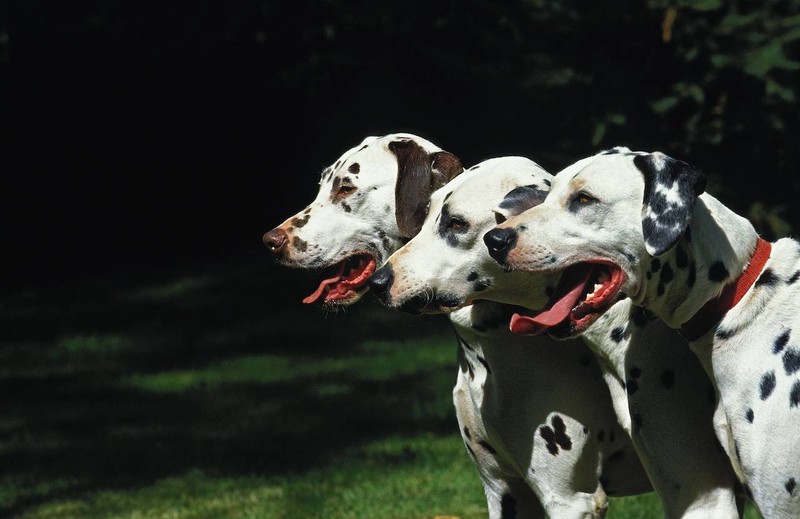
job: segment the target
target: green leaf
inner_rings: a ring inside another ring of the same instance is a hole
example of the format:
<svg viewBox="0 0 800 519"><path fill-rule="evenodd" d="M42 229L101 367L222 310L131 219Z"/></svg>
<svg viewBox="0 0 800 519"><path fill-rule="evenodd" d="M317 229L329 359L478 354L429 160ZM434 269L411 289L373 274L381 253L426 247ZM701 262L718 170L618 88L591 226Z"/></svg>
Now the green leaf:
<svg viewBox="0 0 800 519"><path fill-rule="evenodd" d="M766 84L766 93L769 95L774 95L788 102L795 102L795 96L794 91L790 88L784 87L775 81L768 78Z"/></svg>
<svg viewBox="0 0 800 519"><path fill-rule="evenodd" d="M675 96L669 96L658 100L651 103L651 107L655 112L660 113L664 113L670 110L676 106L680 100Z"/></svg>
<svg viewBox="0 0 800 519"><path fill-rule="evenodd" d="M606 123L598 123L595 128L594 132L591 139L592 146L598 146L602 140L604 136L606 129Z"/></svg>
<svg viewBox="0 0 800 519"><path fill-rule="evenodd" d="M722 4L722 0L686 0L682 1L678 4L682 7L693 9L699 11L706 11L715 10L720 8Z"/></svg>
<svg viewBox="0 0 800 519"><path fill-rule="evenodd" d="M758 18L763 16L763 12L757 11L747 15L742 15L735 13L729 13L721 20L720 25L721 27L730 29L739 28L753 23L758 20Z"/></svg>
<svg viewBox="0 0 800 519"><path fill-rule="evenodd" d="M773 44L757 49L745 56L744 71L749 74L763 79L772 68L779 68L789 70L796 70L800 69L800 63L790 60L784 55L782 47L780 43L773 43Z"/></svg>
<svg viewBox="0 0 800 519"><path fill-rule="evenodd" d="M710 58L711 63L714 67L718 68L722 68L730 65L735 62L735 58L732 56L724 54L713 54Z"/></svg>

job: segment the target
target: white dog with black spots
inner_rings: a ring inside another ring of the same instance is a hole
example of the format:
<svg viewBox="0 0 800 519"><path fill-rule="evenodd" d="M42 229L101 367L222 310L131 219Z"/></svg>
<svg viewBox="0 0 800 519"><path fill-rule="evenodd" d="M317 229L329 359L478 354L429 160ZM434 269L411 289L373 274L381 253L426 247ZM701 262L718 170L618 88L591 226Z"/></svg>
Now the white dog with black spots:
<svg viewBox="0 0 800 519"><path fill-rule="evenodd" d="M738 476L765 519L800 518L800 344L796 333L800 328L800 243L789 237L771 243L761 238L751 223L705 191L705 176L698 168L659 152L637 152L620 146L580 160L557 174L550 193L543 203L505 221L485 236L487 246L498 261L510 269L544 275L560 273L577 281L555 296L558 311L518 317L525 325L563 337L573 336L600 319L622 293L684 335L715 382L719 403L715 421L716 431Z"/></svg>

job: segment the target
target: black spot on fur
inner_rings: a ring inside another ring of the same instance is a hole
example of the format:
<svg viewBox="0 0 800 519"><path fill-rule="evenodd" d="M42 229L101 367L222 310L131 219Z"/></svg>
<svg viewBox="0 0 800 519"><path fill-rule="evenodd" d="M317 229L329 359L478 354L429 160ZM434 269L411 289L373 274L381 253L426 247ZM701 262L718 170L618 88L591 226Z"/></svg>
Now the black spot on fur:
<svg viewBox="0 0 800 519"><path fill-rule="evenodd" d="M790 408L796 407L800 406L800 381L795 381L790 392Z"/></svg>
<svg viewBox="0 0 800 519"><path fill-rule="evenodd" d="M465 443L465 446L468 451L470 455L473 459L477 459L477 457L475 453L471 447L469 445Z"/></svg>
<svg viewBox="0 0 800 519"><path fill-rule="evenodd" d="M471 440L471 433L470 433L468 428L465 426L463 429L464 436L469 440Z"/></svg>
<svg viewBox="0 0 800 519"><path fill-rule="evenodd" d="M663 283L659 283L658 287L657 288L657 295L659 296L663 296L665 292L665 286Z"/></svg>
<svg viewBox="0 0 800 519"><path fill-rule="evenodd" d="M731 329L719 328L715 331L715 337L720 340L726 340L730 338L735 335L735 331Z"/></svg>
<svg viewBox="0 0 800 519"><path fill-rule="evenodd" d="M717 282L723 282L728 278L730 274L721 261L716 261L710 266L708 276L710 281Z"/></svg>
<svg viewBox="0 0 800 519"><path fill-rule="evenodd" d="M457 351L457 360L462 373L469 373L469 377L471 380L474 379L474 369L466 355L466 350L468 349L473 350L460 336L457 336L459 347Z"/></svg>
<svg viewBox="0 0 800 519"><path fill-rule="evenodd" d="M668 262L665 262L661 270L660 277L660 282L666 284L672 281L673 277L674 277L674 273L671 266Z"/></svg>
<svg viewBox="0 0 800 519"><path fill-rule="evenodd" d="M348 171L350 173L355 175L359 174L360 170L360 166L359 163L354 163L349 166Z"/></svg>
<svg viewBox="0 0 800 519"><path fill-rule="evenodd" d="M800 270L797 270L787 281L787 285L790 285L795 283L799 278L800 280Z"/></svg>
<svg viewBox="0 0 800 519"><path fill-rule="evenodd" d="M308 246L307 242L303 240L296 236L295 236L292 241L292 246L297 250L300 252L304 252L307 250Z"/></svg>
<svg viewBox="0 0 800 519"><path fill-rule="evenodd" d="M543 179L543 183L547 185L548 187L551 186L551 181L548 179Z"/></svg>
<svg viewBox="0 0 800 519"><path fill-rule="evenodd" d="M790 338L791 330L785 330L775 341L773 347L773 353L775 354L780 353L788 342Z"/></svg>
<svg viewBox="0 0 800 519"><path fill-rule="evenodd" d="M302 218L293 218L290 223L291 223L293 227L297 228L301 228L305 225L306 225L310 218L310 216L307 212Z"/></svg>
<svg viewBox="0 0 800 519"><path fill-rule="evenodd" d="M566 433L566 428L565 424L560 416L554 415L551 420L552 428L546 425L539 427L540 436L545 440L548 451L553 455L557 455L560 447L564 450L570 450L572 447L572 441Z"/></svg>
<svg viewBox="0 0 800 519"><path fill-rule="evenodd" d="M483 365L489 375L492 373L488 363L482 356L477 356L477 360Z"/></svg>
<svg viewBox="0 0 800 519"><path fill-rule="evenodd" d="M679 245L675 248L676 254L675 256L676 260L676 266L680 269L686 268L689 264L689 259L684 247Z"/></svg>
<svg viewBox="0 0 800 519"><path fill-rule="evenodd" d="M749 423L753 423L754 417L754 412L752 408L749 408L746 412L745 416L747 420Z"/></svg>
<svg viewBox="0 0 800 519"><path fill-rule="evenodd" d="M484 279L476 282L473 287L475 292L480 292L490 287L492 282L488 279Z"/></svg>
<svg viewBox="0 0 800 519"><path fill-rule="evenodd" d="M653 258L651 262L650 271L655 273L659 271L661 267L661 263L659 258Z"/></svg>
<svg viewBox="0 0 800 519"><path fill-rule="evenodd" d="M661 380L662 384L665 388L670 389L674 386L675 380L675 373L671 370L665 370L661 375Z"/></svg>
<svg viewBox="0 0 800 519"><path fill-rule="evenodd" d="M785 483L785 487L787 491L791 496L796 486L796 481L794 477L790 477Z"/></svg>
<svg viewBox="0 0 800 519"><path fill-rule="evenodd" d="M482 439L478 443L483 449L492 454L496 454L496 451L489 443Z"/></svg>
<svg viewBox="0 0 800 519"><path fill-rule="evenodd" d="M501 499L501 519L516 519L517 515L516 510L516 502L513 496L509 493L505 493Z"/></svg>
<svg viewBox="0 0 800 519"><path fill-rule="evenodd" d="M776 383L776 376L774 371L771 371L763 375L760 384L760 396L761 400L766 400L772 393L775 387Z"/></svg>
<svg viewBox="0 0 800 519"><path fill-rule="evenodd" d="M611 332L611 337L613 341L617 343L621 342L624 338L624 329L621 327L615 327Z"/></svg>
<svg viewBox="0 0 800 519"><path fill-rule="evenodd" d="M756 287L765 286L772 286L776 285L780 280L770 268L764 270L756 281L755 284Z"/></svg>
<svg viewBox="0 0 800 519"><path fill-rule="evenodd" d="M468 275L467 280L471 282L476 280L479 276L480 275L476 272L472 272Z"/></svg>
<svg viewBox="0 0 800 519"><path fill-rule="evenodd" d="M800 370L800 351L794 348L790 348L784 353L783 358L783 362L786 375L791 375Z"/></svg>
<svg viewBox="0 0 800 519"><path fill-rule="evenodd" d="M626 386L627 394L629 395L633 395L638 389L638 382L634 379L630 378L626 380Z"/></svg>
<svg viewBox="0 0 800 519"><path fill-rule="evenodd" d="M349 204L345 203L347 202L342 202L341 205L345 212L349 213L353 210L352 209Z"/></svg>

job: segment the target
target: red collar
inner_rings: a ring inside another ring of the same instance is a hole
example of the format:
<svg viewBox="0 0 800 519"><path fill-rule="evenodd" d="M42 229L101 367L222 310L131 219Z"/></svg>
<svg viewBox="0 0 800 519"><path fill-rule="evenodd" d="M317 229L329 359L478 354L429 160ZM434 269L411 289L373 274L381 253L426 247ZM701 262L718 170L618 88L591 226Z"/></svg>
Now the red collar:
<svg viewBox="0 0 800 519"><path fill-rule="evenodd" d="M709 301L688 321L681 326L680 331L685 338L690 341L696 340L707 332L713 325L721 320L724 314L738 303L747 291L756 281L770 255L771 249L771 244L758 236L755 253L745 270L737 280L728 284L718 297Z"/></svg>

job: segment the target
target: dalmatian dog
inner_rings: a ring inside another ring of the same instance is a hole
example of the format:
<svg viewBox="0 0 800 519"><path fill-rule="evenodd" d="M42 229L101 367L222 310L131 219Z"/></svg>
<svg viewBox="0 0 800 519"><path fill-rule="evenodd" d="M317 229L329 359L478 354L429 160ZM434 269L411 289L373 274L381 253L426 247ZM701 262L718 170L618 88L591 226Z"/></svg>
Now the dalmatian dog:
<svg viewBox="0 0 800 519"><path fill-rule="evenodd" d="M587 347L579 341L571 341L566 348L542 347L540 343L555 342L545 336L534 338L511 334L502 323L508 320L514 308L486 301L450 312L449 316L457 338L458 358L453 398L458 425L468 454L474 462L485 491L490 518L544 518L546 512L551 519L603 517L608 507L607 495L634 495L653 489L627 435L618 422L598 364ZM369 288L367 281L395 250L418 232L434 190L457 180L463 169L458 158L414 134L396 133L378 137L368 137L323 170L314 202L264 235L264 244L280 264L292 268L300 268L319 273L319 286L303 301L332 311L357 302ZM536 180L541 169L523 161L527 181Z"/></svg>
<svg viewBox="0 0 800 519"><path fill-rule="evenodd" d="M366 282L380 264L417 230L413 223L415 215L425 212L430 194L464 170L460 161L455 155L440 149L431 142L412 134L396 133L380 137L370 136L346 152L333 164L322 171L317 196L308 206L265 234L262 241L280 264L292 268L306 269L319 275L321 281L315 291L303 299L303 303L320 305L331 311L359 300L368 288Z"/></svg>
<svg viewBox="0 0 800 519"><path fill-rule="evenodd" d="M606 316L587 329L582 338L598 358L613 400L619 423L631 439L664 506L665 517L737 518L741 515L735 491L736 478L713 430L714 392L709 378L681 335L633 305L627 297L612 304ZM429 213L419 233L390 257L369 281L371 288L387 305L413 312L440 312L471 305L473 313L484 305L505 307L505 317L526 312L518 307L543 308L560 282L558 274L527 275L522 271L505 271L489 254L482 237L496 224L544 201L552 177L525 158L499 158L478 164L433 194ZM575 347L575 338L559 345L545 335L534 334L518 349L509 349L501 340L484 343L483 354L493 368L485 383L501 387L519 383L516 376L535 384L538 369L557 369L556 361L543 362L544 358L565 346ZM580 408L590 405L581 399L570 412L594 433L605 461L617 455L612 446L603 442L606 415L583 418ZM522 366L530 372L501 371L497 365ZM496 337L508 332L509 320L495 322L507 330L493 329ZM517 414L531 414L536 408L534 404L529 410ZM510 330L518 333L516 320ZM603 481L611 495L611 483ZM579 380L570 376L574 385Z"/></svg>
<svg viewBox="0 0 800 519"><path fill-rule="evenodd" d="M697 167L659 152L638 152L619 146L578 161L557 174L550 193L543 203L507 220L485 235L485 242L492 255L506 268L549 276L559 272L564 282L541 311L517 317L518 327L562 337L572 337L602 319L622 293L684 335L714 380L719 404L714 426L735 471L764 519L800 518L800 342L796 333L800 328L800 243L789 237L771 243L761 238L750 222L705 191L705 176Z"/></svg>

